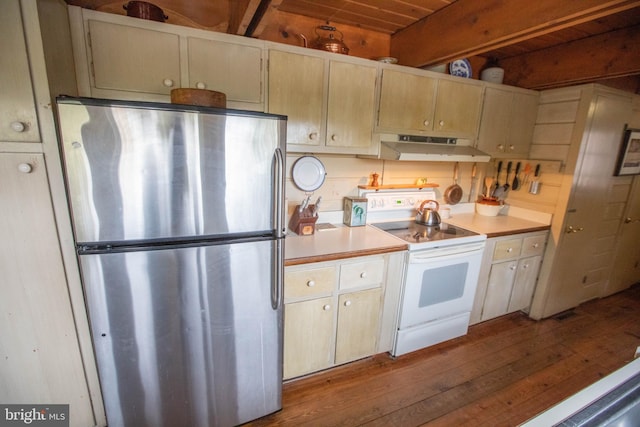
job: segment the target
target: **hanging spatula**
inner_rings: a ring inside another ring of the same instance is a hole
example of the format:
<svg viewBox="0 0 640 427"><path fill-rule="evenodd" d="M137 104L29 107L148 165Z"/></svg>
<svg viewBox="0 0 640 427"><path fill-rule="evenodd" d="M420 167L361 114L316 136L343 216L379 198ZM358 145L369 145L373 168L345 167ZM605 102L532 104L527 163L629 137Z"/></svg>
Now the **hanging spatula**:
<svg viewBox="0 0 640 427"><path fill-rule="evenodd" d="M493 185L493 189L491 190L489 195L495 197L495 193L498 189L500 187L499 180L502 167L502 161L499 161L497 167L496 179Z"/></svg>
<svg viewBox="0 0 640 427"><path fill-rule="evenodd" d="M518 176L520 172L521 162L517 162L515 170L515 175L513 180L512 187L513 190L517 190L520 186L520 182L519 181Z"/></svg>

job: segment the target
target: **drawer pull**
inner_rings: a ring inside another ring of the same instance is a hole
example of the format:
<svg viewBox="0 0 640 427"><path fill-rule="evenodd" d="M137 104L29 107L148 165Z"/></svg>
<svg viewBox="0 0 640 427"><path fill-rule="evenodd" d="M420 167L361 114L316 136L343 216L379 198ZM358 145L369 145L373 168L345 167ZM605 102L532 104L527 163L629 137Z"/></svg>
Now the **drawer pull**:
<svg viewBox="0 0 640 427"><path fill-rule="evenodd" d="M327 304L323 306L323 310L325 311L329 311L331 308L332 307L328 304Z"/></svg>
<svg viewBox="0 0 640 427"><path fill-rule="evenodd" d="M360 275L361 278L365 278L367 277L367 273L366 272L362 272Z"/></svg>
<svg viewBox="0 0 640 427"><path fill-rule="evenodd" d="M527 269L529 266L529 264L524 264L523 267L523 269Z"/></svg>
<svg viewBox="0 0 640 427"><path fill-rule="evenodd" d="M516 269L516 265L514 265L510 266L511 271L512 270L515 270Z"/></svg>
<svg viewBox="0 0 640 427"><path fill-rule="evenodd" d="M511 247L510 246L507 250L508 254L509 253L513 252L513 248Z"/></svg>
<svg viewBox="0 0 640 427"><path fill-rule="evenodd" d="M307 286L310 287L311 287L315 286L315 282L314 280L310 280L307 282Z"/></svg>
<svg viewBox="0 0 640 427"><path fill-rule="evenodd" d="M533 248L536 249L539 247L539 243L535 243L534 245L533 243Z"/></svg>
<svg viewBox="0 0 640 427"><path fill-rule="evenodd" d="M166 87L173 87L174 85L174 81L172 79L168 78L167 78L163 80L163 85Z"/></svg>
<svg viewBox="0 0 640 427"><path fill-rule="evenodd" d="M349 300L348 300L344 302L344 306L348 307L349 306L353 303Z"/></svg>

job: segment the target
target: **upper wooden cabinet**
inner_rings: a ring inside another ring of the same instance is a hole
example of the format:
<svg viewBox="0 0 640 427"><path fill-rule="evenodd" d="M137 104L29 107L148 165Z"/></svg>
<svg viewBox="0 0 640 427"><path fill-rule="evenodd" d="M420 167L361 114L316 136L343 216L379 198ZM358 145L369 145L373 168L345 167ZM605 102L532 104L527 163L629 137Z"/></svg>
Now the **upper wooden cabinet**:
<svg viewBox="0 0 640 427"><path fill-rule="evenodd" d="M483 88L480 84L455 80L451 78L438 78L418 73L388 69L383 69L378 113L377 130L384 132L399 133L408 132L438 136L449 136L476 139L482 103Z"/></svg>
<svg viewBox="0 0 640 427"><path fill-rule="evenodd" d="M329 54L310 55L273 50L269 54L269 67L268 112L288 115L287 150L293 152L313 152L355 154L377 154L377 146L372 142L377 72L376 65L365 65L355 62L346 62L329 59Z"/></svg>
<svg viewBox="0 0 640 427"><path fill-rule="evenodd" d="M248 46L190 37L188 39L189 87L203 89L215 90L226 93L232 100L256 104L262 104L262 48L255 46Z"/></svg>
<svg viewBox="0 0 640 427"><path fill-rule="evenodd" d="M264 42L244 38L117 15L70 7L71 26L74 39L79 92L82 96L164 102L170 101L170 90L177 88L195 88L213 90L225 93L228 107L251 110L264 111L263 80L264 73L262 56L264 49Z"/></svg>
<svg viewBox="0 0 640 427"><path fill-rule="evenodd" d="M180 87L180 41L178 35L139 28L131 26L93 20L88 20L88 38L91 51L94 93L103 96L108 96L110 91L126 91L169 96L172 89Z"/></svg>
<svg viewBox="0 0 640 427"><path fill-rule="evenodd" d="M532 91L510 90L506 88L499 88L487 87L485 93L477 147L495 157L506 158L527 158L530 150L537 113L539 94Z"/></svg>
<svg viewBox="0 0 640 427"><path fill-rule="evenodd" d="M3 2L3 9L0 15L0 64L0 115L0 141L29 142L40 142L40 137L33 90L31 82L31 74L22 24L22 19L19 2L15 1Z"/></svg>

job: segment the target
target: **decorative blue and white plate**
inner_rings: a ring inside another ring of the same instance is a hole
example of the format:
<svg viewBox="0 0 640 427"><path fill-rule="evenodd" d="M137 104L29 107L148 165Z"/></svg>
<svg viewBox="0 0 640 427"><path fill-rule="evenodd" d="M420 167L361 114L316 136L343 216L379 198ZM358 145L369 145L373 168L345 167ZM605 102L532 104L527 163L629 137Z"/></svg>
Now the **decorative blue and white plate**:
<svg viewBox="0 0 640 427"><path fill-rule="evenodd" d="M472 74L472 70L470 62L466 59L462 59L454 61L449 64L449 71L451 75L461 77L467 78L471 78Z"/></svg>

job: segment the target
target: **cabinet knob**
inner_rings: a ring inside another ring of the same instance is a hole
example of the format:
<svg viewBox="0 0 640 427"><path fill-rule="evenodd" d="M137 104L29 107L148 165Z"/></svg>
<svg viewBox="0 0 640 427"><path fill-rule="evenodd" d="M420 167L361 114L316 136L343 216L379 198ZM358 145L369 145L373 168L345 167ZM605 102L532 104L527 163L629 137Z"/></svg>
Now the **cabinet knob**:
<svg viewBox="0 0 640 427"><path fill-rule="evenodd" d="M171 79L167 78L163 80L163 83L165 87L173 87L174 85L174 81Z"/></svg>
<svg viewBox="0 0 640 427"><path fill-rule="evenodd" d="M514 151L515 150L515 146L511 144L510 146L509 144L509 149L510 151Z"/></svg>
<svg viewBox="0 0 640 427"><path fill-rule="evenodd" d="M428 120L424 120L423 124L424 124L425 127L429 127L430 125L430 121Z"/></svg>
<svg viewBox="0 0 640 427"><path fill-rule="evenodd" d="M344 306L348 307L349 306L353 303L349 300L348 300L344 302Z"/></svg>
<svg viewBox="0 0 640 427"><path fill-rule="evenodd" d="M335 142L338 141L339 141L339 139L338 135L334 134L331 135L331 140Z"/></svg>
<svg viewBox="0 0 640 427"><path fill-rule="evenodd" d="M197 89L204 89L206 88L206 84L203 82L197 82L196 85L195 85Z"/></svg>
<svg viewBox="0 0 640 427"><path fill-rule="evenodd" d="M310 133L308 137L310 141L311 140L317 140L318 138L318 134L317 132L313 132L311 133Z"/></svg>
<svg viewBox="0 0 640 427"><path fill-rule="evenodd" d="M516 269L516 265L512 265L508 268L510 268L510 270L515 270Z"/></svg>
<svg viewBox="0 0 640 427"><path fill-rule="evenodd" d="M537 249L539 247L539 243L536 243L532 245L534 249Z"/></svg>
<svg viewBox="0 0 640 427"><path fill-rule="evenodd" d="M362 272L360 275L361 278L365 278L367 277L367 273L366 272Z"/></svg>
<svg viewBox="0 0 640 427"><path fill-rule="evenodd" d="M325 311L329 311L331 308L332 307L328 304L327 304L323 306L323 310Z"/></svg>
<svg viewBox="0 0 640 427"><path fill-rule="evenodd" d="M509 253L513 252L513 248L511 247L510 246L507 250L508 254Z"/></svg>
<svg viewBox="0 0 640 427"><path fill-rule="evenodd" d="M438 124L441 129L444 125L446 123L442 120L441 119L438 123Z"/></svg>
<svg viewBox="0 0 640 427"><path fill-rule="evenodd" d="M19 172L27 174L32 172L33 168L29 163L20 163L18 166L18 170Z"/></svg>
<svg viewBox="0 0 640 427"><path fill-rule="evenodd" d="M310 287L311 287L315 286L315 282L314 280L310 280L307 282L307 286Z"/></svg>
<svg viewBox="0 0 640 427"><path fill-rule="evenodd" d="M523 267L523 269L525 269L529 268L529 264L524 264Z"/></svg>
<svg viewBox="0 0 640 427"><path fill-rule="evenodd" d="M13 131L20 133L25 131L26 129L26 124L22 122L18 121L15 121L11 122L10 126Z"/></svg>
<svg viewBox="0 0 640 427"><path fill-rule="evenodd" d="M502 144L498 144L496 147L498 151L504 151L504 145Z"/></svg>

